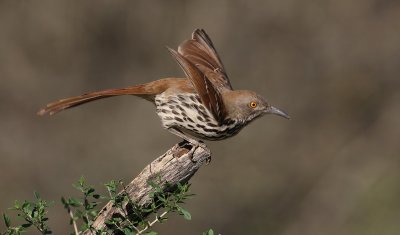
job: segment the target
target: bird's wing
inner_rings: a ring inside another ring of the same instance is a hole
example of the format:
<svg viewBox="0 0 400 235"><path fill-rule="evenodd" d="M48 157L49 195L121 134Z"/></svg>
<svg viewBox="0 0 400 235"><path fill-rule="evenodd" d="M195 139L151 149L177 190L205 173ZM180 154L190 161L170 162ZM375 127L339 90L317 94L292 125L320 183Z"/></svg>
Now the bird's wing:
<svg viewBox="0 0 400 235"><path fill-rule="evenodd" d="M196 29L192 34L192 39L184 41L178 48L178 52L193 64L213 83L214 87L220 91L229 90L233 90L223 65L213 44L209 37L203 29Z"/></svg>
<svg viewBox="0 0 400 235"><path fill-rule="evenodd" d="M180 66L183 70L189 80L191 81L203 104L212 114L216 120L220 123L222 123L226 116L226 111L220 92L216 89L212 83L205 75L205 74L181 54L170 48L168 48L172 55L177 61Z"/></svg>

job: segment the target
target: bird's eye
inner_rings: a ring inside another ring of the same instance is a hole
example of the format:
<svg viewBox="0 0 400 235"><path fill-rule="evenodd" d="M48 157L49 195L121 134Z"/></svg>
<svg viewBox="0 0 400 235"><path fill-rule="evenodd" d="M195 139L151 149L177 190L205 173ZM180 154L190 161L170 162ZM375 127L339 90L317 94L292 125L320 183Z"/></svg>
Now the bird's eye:
<svg viewBox="0 0 400 235"><path fill-rule="evenodd" d="M250 102L249 106L252 108L256 108L257 107L257 103L253 101L254 102Z"/></svg>

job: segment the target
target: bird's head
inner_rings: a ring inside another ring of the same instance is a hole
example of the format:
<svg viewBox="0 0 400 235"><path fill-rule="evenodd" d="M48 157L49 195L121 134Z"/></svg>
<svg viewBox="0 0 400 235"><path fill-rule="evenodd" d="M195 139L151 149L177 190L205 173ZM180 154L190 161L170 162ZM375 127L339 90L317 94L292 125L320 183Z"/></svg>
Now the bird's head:
<svg viewBox="0 0 400 235"><path fill-rule="evenodd" d="M289 115L284 111L273 106L268 103L263 97L252 91L244 90L236 90L234 91L226 92L223 96L224 103L230 117L232 119L240 120L245 122L249 122L253 120L266 114L274 114L285 118L290 119Z"/></svg>

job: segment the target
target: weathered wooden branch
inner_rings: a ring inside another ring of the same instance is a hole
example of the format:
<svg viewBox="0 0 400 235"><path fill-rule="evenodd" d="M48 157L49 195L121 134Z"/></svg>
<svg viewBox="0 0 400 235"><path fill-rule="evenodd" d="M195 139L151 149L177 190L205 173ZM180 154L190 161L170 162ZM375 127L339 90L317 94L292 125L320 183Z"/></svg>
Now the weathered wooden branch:
<svg viewBox="0 0 400 235"><path fill-rule="evenodd" d="M145 207L151 203L151 198L149 197L149 193L153 188L147 183L157 177L162 180L159 184L163 191L172 190L168 187L175 186L179 183L183 184L189 181L189 180L204 163L208 163L211 158L211 154L209 150L198 147L191 155L188 149L192 146L182 142L174 146L161 156L145 167L140 174L129 183L126 187L126 191L134 204L140 207ZM93 224L94 229L97 230L105 228L106 222L115 216L122 215L124 213L119 207L113 207L113 202L108 202L97 216ZM82 233L86 235L95 234L88 230Z"/></svg>

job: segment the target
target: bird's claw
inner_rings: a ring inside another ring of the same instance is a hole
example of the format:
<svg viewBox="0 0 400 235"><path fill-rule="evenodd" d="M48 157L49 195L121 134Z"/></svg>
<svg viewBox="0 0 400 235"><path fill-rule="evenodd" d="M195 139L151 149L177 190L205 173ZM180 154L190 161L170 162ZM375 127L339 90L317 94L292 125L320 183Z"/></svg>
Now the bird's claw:
<svg viewBox="0 0 400 235"><path fill-rule="evenodd" d="M182 146L186 146L189 145L191 147L188 153L187 154L193 162L198 162L193 159L194 156L193 155L196 149L200 147L201 148L208 152L209 152L207 145L202 142L198 141L191 141L185 140L185 141ZM211 161L207 159L207 163L209 163Z"/></svg>

